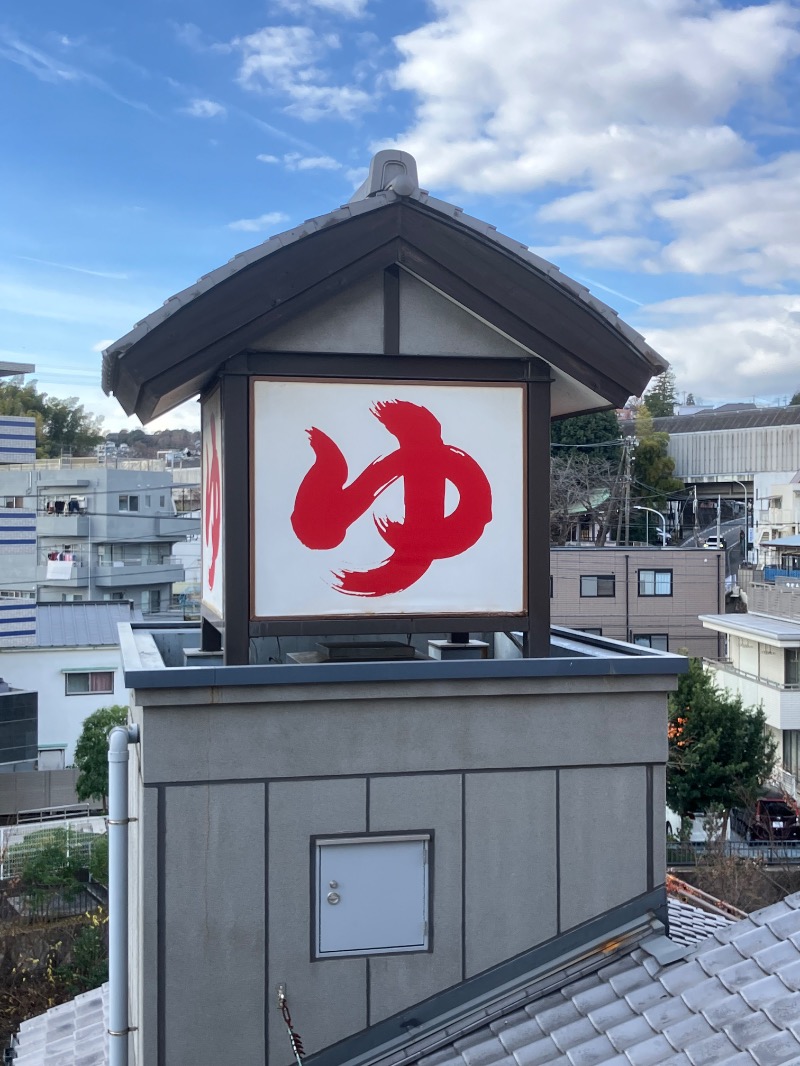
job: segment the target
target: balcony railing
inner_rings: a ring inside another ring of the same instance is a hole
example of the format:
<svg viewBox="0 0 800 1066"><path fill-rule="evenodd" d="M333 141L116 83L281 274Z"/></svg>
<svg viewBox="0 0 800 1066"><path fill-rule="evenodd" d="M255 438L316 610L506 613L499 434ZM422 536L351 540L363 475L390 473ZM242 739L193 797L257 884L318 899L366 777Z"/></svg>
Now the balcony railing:
<svg viewBox="0 0 800 1066"><path fill-rule="evenodd" d="M800 691L800 683L790 682L779 683L733 666L730 659L713 659L705 658L704 663L712 670L720 669L724 671L779 691Z"/></svg>

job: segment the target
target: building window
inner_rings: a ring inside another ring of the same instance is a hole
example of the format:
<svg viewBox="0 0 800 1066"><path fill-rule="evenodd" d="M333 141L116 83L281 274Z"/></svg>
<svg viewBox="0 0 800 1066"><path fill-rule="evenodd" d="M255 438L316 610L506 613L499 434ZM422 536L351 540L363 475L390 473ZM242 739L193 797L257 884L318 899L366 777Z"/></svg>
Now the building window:
<svg viewBox="0 0 800 1066"><path fill-rule="evenodd" d="M7 496L2 497L3 507L10 509L21 509L24 505L24 498L21 496Z"/></svg>
<svg viewBox="0 0 800 1066"><path fill-rule="evenodd" d="M119 510L134 512L139 511L139 495L119 495Z"/></svg>
<svg viewBox="0 0 800 1066"><path fill-rule="evenodd" d="M104 671L66 672L66 695L72 695L98 693L112 693L114 689L114 670Z"/></svg>
<svg viewBox="0 0 800 1066"><path fill-rule="evenodd" d="M550 575L549 582L549 593L551 600L553 597L553 577L554 576Z"/></svg>
<svg viewBox="0 0 800 1066"><path fill-rule="evenodd" d="M160 590L143 590L141 595L142 611L143 614L150 614L159 613L161 609L161 594Z"/></svg>
<svg viewBox="0 0 800 1066"><path fill-rule="evenodd" d="M588 635L598 636L602 636L602 628L586 627L579 627L578 631L584 633Z"/></svg>
<svg viewBox="0 0 800 1066"><path fill-rule="evenodd" d="M639 596L672 596L672 584L673 572L669 570L639 570Z"/></svg>
<svg viewBox="0 0 800 1066"><path fill-rule="evenodd" d="M782 760L783 768L788 771L796 778L800 778L800 730L782 730Z"/></svg>
<svg viewBox="0 0 800 1066"><path fill-rule="evenodd" d="M788 686L800 686L800 648L791 648L785 650L785 684Z"/></svg>
<svg viewBox="0 0 800 1066"><path fill-rule="evenodd" d="M615 575L581 575L580 580L580 593L581 597L615 597Z"/></svg>
<svg viewBox="0 0 800 1066"><path fill-rule="evenodd" d="M668 651L668 634L660 633L662 634L635 634L633 637L633 643L637 645L650 648L655 650Z"/></svg>
<svg viewBox="0 0 800 1066"><path fill-rule="evenodd" d="M151 496L149 495L145 495L145 506L148 508L152 507L151 506Z"/></svg>
<svg viewBox="0 0 800 1066"><path fill-rule="evenodd" d="M161 509L165 508L166 504L166 499L165 495L161 495L159 498L160 502L159 505Z"/></svg>

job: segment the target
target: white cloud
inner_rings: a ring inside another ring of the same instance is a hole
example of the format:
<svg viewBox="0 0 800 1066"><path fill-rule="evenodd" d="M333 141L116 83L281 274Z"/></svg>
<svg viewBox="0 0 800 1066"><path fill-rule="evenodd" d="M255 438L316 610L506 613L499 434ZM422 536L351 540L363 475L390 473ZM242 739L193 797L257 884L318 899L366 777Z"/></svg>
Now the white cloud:
<svg viewBox="0 0 800 1066"><path fill-rule="evenodd" d="M293 14L301 16L307 14L309 8L316 8L346 18L361 18L366 14L366 10L369 0L280 0L280 6Z"/></svg>
<svg viewBox="0 0 800 1066"><path fill-rule="evenodd" d="M454 186L472 193L518 194L537 191L544 200L540 220L585 226L597 233L636 229L649 217L653 198L676 199L694 191L703 176L750 164L756 152L729 122L734 109L746 98L752 103L769 90L778 74L800 51L797 6L778 2L729 7L703 0L607 0L537 0L537 4L521 4L516 0L437 0L435 20L395 40L402 59L395 73L395 86L416 96L415 121L393 141L417 156L426 186ZM554 196L553 185L567 187Z"/></svg>
<svg viewBox="0 0 800 1066"><path fill-rule="evenodd" d="M270 212L262 215L256 218L248 219L241 219L228 224L228 228L238 231L251 232L260 232L268 229L274 225L288 221L289 216L281 212Z"/></svg>
<svg viewBox="0 0 800 1066"><path fill-rule="evenodd" d="M114 338L108 338L97 342L91 346L91 351L95 353L101 353L112 344L114 343Z"/></svg>
<svg viewBox="0 0 800 1066"><path fill-rule="evenodd" d="M194 98L187 107L179 109L184 113L192 117L201 118L211 118L226 115L226 109L223 105L208 99Z"/></svg>
<svg viewBox="0 0 800 1066"><path fill-rule="evenodd" d="M277 164L281 162L280 158L277 156L266 154L260 154L256 156L257 161L269 164Z"/></svg>
<svg viewBox="0 0 800 1066"><path fill-rule="evenodd" d="M679 199L661 201L655 205L655 213L670 224L676 236L665 248L657 263L659 268L693 274L736 274L749 284L767 287L800 279L800 157L799 153L786 153L767 164L735 171L710 181L702 188Z"/></svg>
<svg viewBox="0 0 800 1066"><path fill-rule="evenodd" d="M564 238L555 245L533 247L533 251L545 258L557 263L564 257L577 258L586 263L597 266L612 267L627 267L634 264L644 256L657 253L660 247L657 241L644 237L624 235L608 235L597 239L583 240L575 238Z"/></svg>
<svg viewBox="0 0 800 1066"><path fill-rule="evenodd" d="M288 153L283 160L288 170L336 170L341 169L341 164L331 157L326 155L309 157L305 157L298 153Z"/></svg>
<svg viewBox="0 0 800 1066"><path fill-rule="evenodd" d="M339 38L334 34L317 35L309 26L270 26L245 37L235 38L231 44L243 53L237 79L243 88L253 91L268 90L285 96L289 101L284 108L287 112L307 121L328 117L351 119L372 106L372 97L366 91L352 86L327 84L326 73L317 65L327 52L340 46Z"/></svg>
<svg viewBox="0 0 800 1066"><path fill-rule="evenodd" d="M702 396L724 399L777 396L800 387L800 292L789 295L744 296L731 294L682 297L646 307L635 316L634 324L646 334L649 343L672 363L679 388Z"/></svg>

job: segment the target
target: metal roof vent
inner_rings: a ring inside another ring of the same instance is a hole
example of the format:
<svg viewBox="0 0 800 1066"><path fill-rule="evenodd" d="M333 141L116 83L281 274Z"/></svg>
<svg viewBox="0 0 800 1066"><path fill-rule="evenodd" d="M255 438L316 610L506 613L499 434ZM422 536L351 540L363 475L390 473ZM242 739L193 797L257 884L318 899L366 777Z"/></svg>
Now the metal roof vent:
<svg viewBox="0 0 800 1066"><path fill-rule="evenodd" d="M368 177L351 198L350 203L371 197L382 191L390 190L403 197L407 197L419 192L416 160L409 153L396 149L380 150L371 160Z"/></svg>

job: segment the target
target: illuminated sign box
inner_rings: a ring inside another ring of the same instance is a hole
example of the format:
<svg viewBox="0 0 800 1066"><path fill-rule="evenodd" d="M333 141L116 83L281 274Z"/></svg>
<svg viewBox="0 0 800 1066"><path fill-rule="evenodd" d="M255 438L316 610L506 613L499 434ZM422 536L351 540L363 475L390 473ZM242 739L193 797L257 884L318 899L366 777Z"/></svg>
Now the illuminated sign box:
<svg viewBox="0 0 800 1066"><path fill-rule="evenodd" d="M251 381L251 618L258 620L318 618L520 615L526 613L525 390L523 384L436 384L389 381L261 379Z"/></svg>

